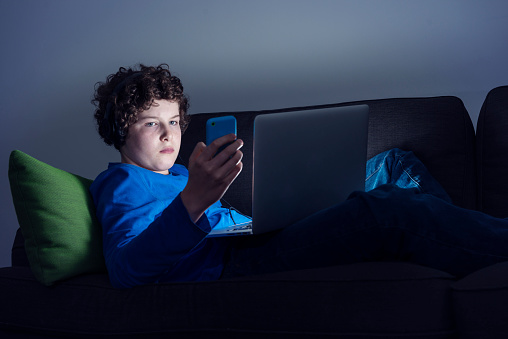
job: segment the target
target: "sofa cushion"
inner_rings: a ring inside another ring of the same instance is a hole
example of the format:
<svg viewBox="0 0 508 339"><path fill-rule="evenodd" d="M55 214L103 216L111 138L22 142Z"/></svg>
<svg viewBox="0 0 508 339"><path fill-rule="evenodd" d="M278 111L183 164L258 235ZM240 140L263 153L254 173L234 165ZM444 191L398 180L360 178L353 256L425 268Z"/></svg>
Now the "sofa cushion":
<svg viewBox="0 0 508 339"><path fill-rule="evenodd" d="M493 216L503 218L508 217L508 175L508 131L508 86L503 86L494 89L489 92L482 106L477 125L477 142L478 190L478 209Z"/></svg>
<svg viewBox="0 0 508 339"><path fill-rule="evenodd" d="M76 277L47 288L35 282L23 268L0 269L0 300L6 304L17 303L15 309L0 308L0 329L31 330L54 337L58 335L75 338L103 337L140 338L207 338L214 337L241 338L277 337L288 338L327 338L331 337L352 338L454 338L455 332L453 321L450 284L454 281L453 277L441 271L404 263L361 263L350 265L288 272L230 280L170 283L141 286L128 289L116 289L111 286L105 274Z"/></svg>
<svg viewBox="0 0 508 339"><path fill-rule="evenodd" d="M392 148L398 148L412 151L426 166L432 175L441 183L456 205L472 209L476 208L475 153L475 132L470 117L461 100L456 97L447 96L443 97L405 98L384 99L315 106L256 111L206 113L192 114L192 121L183 137L180 155L183 161L187 161L196 143L205 140L205 124L207 119L216 116L233 115L237 118L238 135L244 142L243 171L225 194L224 200L245 214L251 214L252 178L253 122L257 115L352 105L366 104L370 107L368 146L368 158Z"/></svg>
<svg viewBox="0 0 508 339"><path fill-rule="evenodd" d="M452 285L452 290L454 313L458 331L463 339L492 338L508 338L508 261L485 268L474 273L453 284Z"/></svg>
<svg viewBox="0 0 508 339"><path fill-rule="evenodd" d="M19 151L13 151L10 156L9 165L9 177L14 205L19 223L25 242L25 248L31 268L36 278L45 285L51 285L57 281L81 274L93 272L105 272L104 259L102 253L102 239L101 228L95 216L94 206L88 188L92 181L50 166Z"/></svg>

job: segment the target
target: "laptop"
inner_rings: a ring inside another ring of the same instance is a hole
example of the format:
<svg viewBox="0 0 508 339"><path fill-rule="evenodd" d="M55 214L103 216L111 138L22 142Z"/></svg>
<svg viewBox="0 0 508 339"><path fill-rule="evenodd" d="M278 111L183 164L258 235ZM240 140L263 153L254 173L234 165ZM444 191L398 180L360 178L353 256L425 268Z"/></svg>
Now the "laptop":
<svg viewBox="0 0 508 339"><path fill-rule="evenodd" d="M353 191L363 191L365 187L365 177L366 165L369 109L367 105L350 106L316 109L258 115L254 121L252 222L213 229L208 236L218 236L259 234L280 229L296 222L321 210L345 201Z"/></svg>

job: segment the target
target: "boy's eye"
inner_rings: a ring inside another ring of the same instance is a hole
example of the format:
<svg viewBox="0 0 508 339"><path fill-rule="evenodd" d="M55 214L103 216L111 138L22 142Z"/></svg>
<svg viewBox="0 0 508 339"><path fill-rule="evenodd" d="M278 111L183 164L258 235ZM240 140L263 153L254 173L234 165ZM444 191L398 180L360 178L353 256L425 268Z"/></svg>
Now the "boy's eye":
<svg viewBox="0 0 508 339"><path fill-rule="evenodd" d="M156 123L154 122L149 122L145 124L145 126L150 127L152 127L156 125Z"/></svg>
<svg viewBox="0 0 508 339"><path fill-rule="evenodd" d="M179 122L177 121L170 121L170 123L173 127L174 126L178 125Z"/></svg>

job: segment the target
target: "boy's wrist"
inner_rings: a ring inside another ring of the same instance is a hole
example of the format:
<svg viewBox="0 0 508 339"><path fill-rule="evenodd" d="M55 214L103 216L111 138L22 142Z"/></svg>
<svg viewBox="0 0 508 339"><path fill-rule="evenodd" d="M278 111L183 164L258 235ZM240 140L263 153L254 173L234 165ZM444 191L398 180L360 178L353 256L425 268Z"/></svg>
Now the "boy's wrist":
<svg viewBox="0 0 508 339"><path fill-rule="evenodd" d="M192 197L190 197L188 192L184 189L181 193L180 196L183 204L189 216L194 223L196 223L201 217L206 209L204 210L198 206L197 205Z"/></svg>

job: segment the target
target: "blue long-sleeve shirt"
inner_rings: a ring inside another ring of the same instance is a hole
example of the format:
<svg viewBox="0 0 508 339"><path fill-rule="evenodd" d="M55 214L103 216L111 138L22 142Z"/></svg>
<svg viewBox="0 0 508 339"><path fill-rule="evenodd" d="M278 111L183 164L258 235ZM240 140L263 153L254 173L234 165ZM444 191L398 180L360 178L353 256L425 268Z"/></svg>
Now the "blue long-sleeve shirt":
<svg viewBox="0 0 508 339"><path fill-rule="evenodd" d="M247 221L247 217L222 207L219 202L212 205L196 223L191 220L180 198L180 193L188 182L188 170L180 165L174 165L170 170L170 175L163 175L129 164L111 163L109 168L97 177L90 188L96 208L96 212L103 229L103 247L106 264L112 284L117 287L127 287L157 282L213 280L219 278L223 268L224 255L227 247L225 239L206 237L213 227L223 224L233 224L230 212L237 223Z"/></svg>

